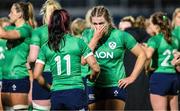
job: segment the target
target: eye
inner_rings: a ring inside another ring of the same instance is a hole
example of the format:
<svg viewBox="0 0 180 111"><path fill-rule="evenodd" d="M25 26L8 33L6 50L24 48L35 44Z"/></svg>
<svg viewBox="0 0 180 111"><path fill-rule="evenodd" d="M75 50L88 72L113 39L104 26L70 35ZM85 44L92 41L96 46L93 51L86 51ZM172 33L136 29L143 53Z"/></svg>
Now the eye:
<svg viewBox="0 0 180 111"><path fill-rule="evenodd" d="M106 23L104 22L101 22L97 23L93 23L93 25L102 25Z"/></svg>
<svg viewBox="0 0 180 111"><path fill-rule="evenodd" d="M97 25L97 23L93 23L93 25Z"/></svg>
<svg viewBox="0 0 180 111"><path fill-rule="evenodd" d="M101 25L105 24L105 22L100 22L99 25Z"/></svg>

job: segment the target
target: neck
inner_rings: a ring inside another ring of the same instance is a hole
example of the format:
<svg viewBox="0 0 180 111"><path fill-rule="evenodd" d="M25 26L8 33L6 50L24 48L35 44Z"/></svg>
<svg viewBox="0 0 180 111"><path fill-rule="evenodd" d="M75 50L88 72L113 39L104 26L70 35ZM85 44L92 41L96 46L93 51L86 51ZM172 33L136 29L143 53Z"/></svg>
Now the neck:
<svg viewBox="0 0 180 111"><path fill-rule="evenodd" d="M21 26L25 23L25 20L23 19L18 19L15 23L16 27L20 27Z"/></svg>

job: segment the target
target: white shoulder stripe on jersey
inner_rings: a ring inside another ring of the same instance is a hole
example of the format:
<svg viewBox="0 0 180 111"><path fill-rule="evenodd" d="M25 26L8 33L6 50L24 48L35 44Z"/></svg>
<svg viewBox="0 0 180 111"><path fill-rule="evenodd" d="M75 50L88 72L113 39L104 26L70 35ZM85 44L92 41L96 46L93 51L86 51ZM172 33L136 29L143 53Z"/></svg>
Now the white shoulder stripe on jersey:
<svg viewBox="0 0 180 111"><path fill-rule="evenodd" d="M91 52L85 56L84 59L85 59L90 56L94 54Z"/></svg>
<svg viewBox="0 0 180 111"><path fill-rule="evenodd" d="M37 63L45 64L45 62L41 60L37 59L36 62Z"/></svg>

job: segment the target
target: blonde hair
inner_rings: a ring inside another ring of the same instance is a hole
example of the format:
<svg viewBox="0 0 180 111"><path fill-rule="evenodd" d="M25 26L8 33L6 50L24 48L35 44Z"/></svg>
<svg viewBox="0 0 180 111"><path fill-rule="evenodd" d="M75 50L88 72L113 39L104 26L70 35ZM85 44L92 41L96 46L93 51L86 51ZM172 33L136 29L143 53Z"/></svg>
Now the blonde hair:
<svg viewBox="0 0 180 111"><path fill-rule="evenodd" d="M74 36L81 36L82 33L86 27L87 27L86 22L84 19L78 18L74 20L71 25L71 31Z"/></svg>
<svg viewBox="0 0 180 111"><path fill-rule="evenodd" d="M124 21L130 22L133 27L135 22L135 21L134 17L130 16L126 16L122 18L121 21L122 22L126 22Z"/></svg>
<svg viewBox="0 0 180 111"><path fill-rule="evenodd" d="M137 17L136 18L134 23L134 27L138 27L143 29L143 28L147 27L145 26L146 24L145 25L146 20L144 16L139 16Z"/></svg>
<svg viewBox="0 0 180 111"><path fill-rule="evenodd" d="M90 21L92 24L92 17L99 17L103 16L107 22L108 22L110 27L115 27L115 25L114 24L111 16L108 9L103 6L95 6L94 8L93 6L90 16Z"/></svg>
<svg viewBox="0 0 180 111"><path fill-rule="evenodd" d="M40 15L43 15L43 23L47 23L49 21L44 20L46 19L46 14L48 13L53 13L48 11L50 10L47 10L48 5L49 6L53 6L54 8L54 10L59 9L61 9L62 8L60 4L58 4L60 3L55 0L47 0L43 5L40 11Z"/></svg>
<svg viewBox="0 0 180 111"><path fill-rule="evenodd" d="M16 7L17 12L22 12L24 20L28 22L28 24L32 26L34 29L37 25L34 15L34 10L33 5L29 2L26 3L22 2L18 2L20 3L16 3L12 4Z"/></svg>
<svg viewBox="0 0 180 111"><path fill-rule="evenodd" d="M2 17L1 19L0 17L0 26L3 27L3 23L6 22L10 24L11 24L10 20L6 17Z"/></svg>
<svg viewBox="0 0 180 111"><path fill-rule="evenodd" d="M87 27L91 27L91 23L90 18L92 10L92 8L90 9L86 12L85 18Z"/></svg>
<svg viewBox="0 0 180 111"><path fill-rule="evenodd" d="M180 8L176 8L174 12L173 11L172 23L172 27L175 27L175 19L178 13L180 13Z"/></svg>

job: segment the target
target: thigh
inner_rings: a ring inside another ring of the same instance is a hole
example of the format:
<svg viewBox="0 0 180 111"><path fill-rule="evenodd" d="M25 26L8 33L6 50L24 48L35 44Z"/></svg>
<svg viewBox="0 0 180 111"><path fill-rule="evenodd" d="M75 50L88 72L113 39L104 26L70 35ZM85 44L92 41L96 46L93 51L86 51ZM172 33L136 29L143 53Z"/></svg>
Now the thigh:
<svg viewBox="0 0 180 111"><path fill-rule="evenodd" d="M150 94L151 105L152 105L153 110L159 110L166 111L167 109L167 105L168 107L167 103L168 104L167 96L163 96L154 94Z"/></svg>
<svg viewBox="0 0 180 111"><path fill-rule="evenodd" d="M178 95L176 96L168 96L169 106L170 106L170 110L174 111L178 111L179 107L178 109Z"/></svg>
<svg viewBox="0 0 180 111"><path fill-rule="evenodd" d="M10 93L5 93L3 92L1 93L2 101L3 106L12 106L10 99Z"/></svg>
<svg viewBox="0 0 180 111"><path fill-rule="evenodd" d="M125 105L125 101L117 99L109 99L105 101L107 102L106 103L105 108L106 106L105 110L124 110Z"/></svg>
<svg viewBox="0 0 180 111"><path fill-rule="evenodd" d="M10 97L12 104L12 106L17 105L28 105L28 94L26 93L12 93L11 92Z"/></svg>

